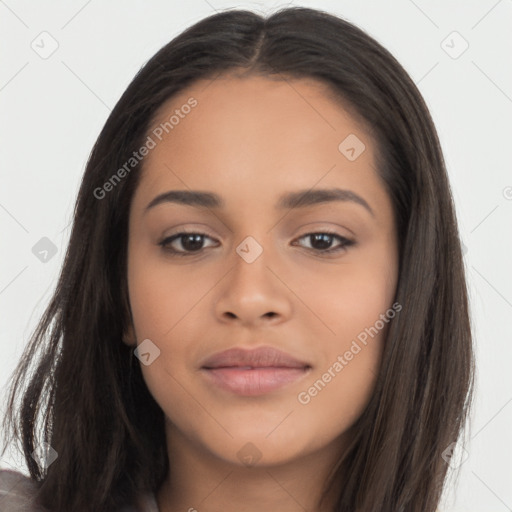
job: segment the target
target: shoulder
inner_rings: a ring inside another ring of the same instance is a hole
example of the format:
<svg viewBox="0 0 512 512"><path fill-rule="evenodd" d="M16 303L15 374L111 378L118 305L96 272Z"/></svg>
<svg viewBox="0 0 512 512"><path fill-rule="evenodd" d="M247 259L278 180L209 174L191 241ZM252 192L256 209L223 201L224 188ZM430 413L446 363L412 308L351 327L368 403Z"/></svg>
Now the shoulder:
<svg viewBox="0 0 512 512"><path fill-rule="evenodd" d="M136 510L142 512L159 512L158 503L157 505L156 495L153 493L148 492L148 493L141 495L137 503Z"/></svg>
<svg viewBox="0 0 512 512"><path fill-rule="evenodd" d="M29 477L20 472L11 470L0 469L0 510L3 512L39 512L42 510L34 505L34 496L38 488L38 484Z"/></svg>
<svg viewBox="0 0 512 512"><path fill-rule="evenodd" d="M34 499L36 493L39 487L38 483L34 481L29 477L20 472L11 470L0 469L0 512L47 512L46 509L36 506ZM153 493L147 493L139 496L135 507L126 507L121 512L159 512L156 497Z"/></svg>

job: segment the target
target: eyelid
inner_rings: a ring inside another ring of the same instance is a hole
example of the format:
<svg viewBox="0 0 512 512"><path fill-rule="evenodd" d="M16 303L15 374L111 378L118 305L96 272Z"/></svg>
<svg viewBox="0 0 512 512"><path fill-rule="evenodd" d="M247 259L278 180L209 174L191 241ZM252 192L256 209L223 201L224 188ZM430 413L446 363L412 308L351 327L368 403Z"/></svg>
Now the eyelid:
<svg viewBox="0 0 512 512"><path fill-rule="evenodd" d="M197 229L193 228L188 228L179 228L170 233L163 236L161 240L162 242L176 235L181 234L197 234L205 236L215 240L215 236L211 235L206 229L201 227ZM346 240L355 241L349 236L345 236L341 234L333 228L329 228L325 227L313 228L309 228L303 233L297 236L293 239L301 238L305 236L313 234L322 233L333 235L341 238Z"/></svg>
<svg viewBox="0 0 512 512"><path fill-rule="evenodd" d="M296 237L294 241L302 239L315 234L323 234L330 235L339 241L339 245L338 245L333 248L322 250L318 250L307 248L304 249L316 253L320 256L327 256L343 252L343 250L351 246L356 245L356 240L340 234L336 231L328 228L320 228L311 230L310 230Z"/></svg>
<svg viewBox="0 0 512 512"><path fill-rule="evenodd" d="M356 245L356 240L342 235L332 228L321 227L317 229L310 229L302 234L294 237L292 245L299 246L309 252L321 257L335 256L346 251L348 247ZM158 244L161 248L172 256L191 256L204 254L204 250L209 247L204 247L196 251L177 250L172 248L170 244L179 239L184 235L191 234L200 236L218 242L215 237L211 236L206 232L199 229L181 228L170 234L163 237ZM305 247L295 242L316 234L320 234L329 235L338 240L338 245L328 249L317 249Z"/></svg>

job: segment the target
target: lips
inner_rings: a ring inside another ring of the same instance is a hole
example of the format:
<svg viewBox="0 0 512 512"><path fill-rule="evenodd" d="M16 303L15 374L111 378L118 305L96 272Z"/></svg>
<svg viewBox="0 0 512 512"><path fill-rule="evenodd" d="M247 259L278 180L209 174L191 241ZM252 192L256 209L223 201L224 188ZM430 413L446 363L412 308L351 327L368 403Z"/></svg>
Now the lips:
<svg viewBox="0 0 512 512"><path fill-rule="evenodd" d="M239 348L230 349L226 351L214 354L203 362L201 368L208 382L225 391L239 395L252 396L265 394L279 389L302 378L312 369L308 363L297 359L286 353L270 347L261 347L250 351Z"/></svg>
<svg viewBox="0 0 512 512"><path fill-rule="evenodd" d="M262 347L252 350L247 350L239 348L235 348L217 353L207 359L201 366L207 369L233 367L244 368L242 367L257 368L273 367L276 368L305 368L311 365L307 363L299 360L286 353L271 347Z"/></svg>

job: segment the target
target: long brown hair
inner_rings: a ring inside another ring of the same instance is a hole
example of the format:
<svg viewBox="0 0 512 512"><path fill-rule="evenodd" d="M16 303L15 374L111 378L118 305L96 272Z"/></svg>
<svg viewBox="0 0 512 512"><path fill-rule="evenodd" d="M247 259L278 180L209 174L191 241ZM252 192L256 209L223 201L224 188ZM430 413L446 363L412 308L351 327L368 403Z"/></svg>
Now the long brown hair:
<svg viewBox="0 0 512 512"><path fill-rule="evenodd" d="M395 299L404 309L390 324L382 364L372 399L354 427L356 437L334 469L325 489L337 492L336 512L432 512L437 508L449 468L442 453L462 435L473 395L474 358L465 274L452 196L440 145L428 108L413 81L391 54L367 34L349 22L318 10L296 7L281 10L266 18L249 11L233 10L218 13L193 25L157 52L137 74L112 111L91 152L77 198L70 241L55 292L12 377L5 426L6 446L13 440L20 444L31 478L38 483L37 502L55 512L104 512L132 503L139 493L158 490L169 468L165 446L164 415L145 385L140 368L121 338L131 319L127 288L127 226L130 204L144 164L143 160L102 199L96 191L140 148L161 105L197 80L235 71L277 79L310 78L321 81L363 122L376 142L377 172L391 197L400 241L400 269ZM30 455L44 441L58 453L58 459L46 469Z"/></svg>

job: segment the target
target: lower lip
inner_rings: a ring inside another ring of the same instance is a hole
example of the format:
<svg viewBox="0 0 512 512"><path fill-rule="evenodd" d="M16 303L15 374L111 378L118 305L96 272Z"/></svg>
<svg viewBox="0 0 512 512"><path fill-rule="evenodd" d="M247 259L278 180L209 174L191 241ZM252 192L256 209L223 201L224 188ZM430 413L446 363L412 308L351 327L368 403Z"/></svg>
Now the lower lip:
<svg viewBox="0 0 512 512"><path fill-rule="evenodd" d="M308 372L309 368L268 367L263 368L241 369L238 367L223 367L221 368L203 369L209 377L212 382L221 388L239 395L252 396L266 394L281 388L305 376Z"/></svg>

